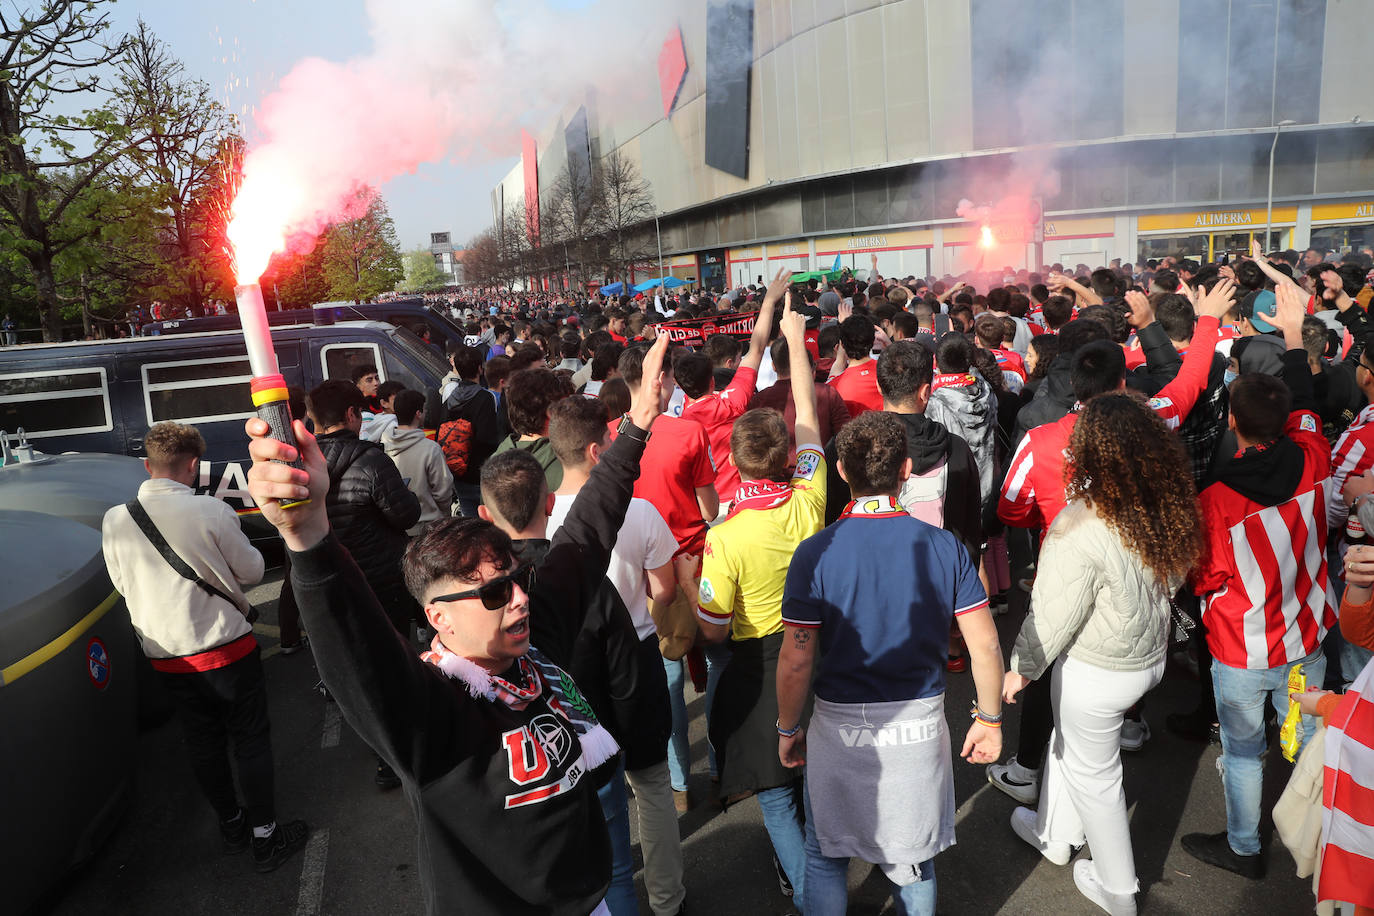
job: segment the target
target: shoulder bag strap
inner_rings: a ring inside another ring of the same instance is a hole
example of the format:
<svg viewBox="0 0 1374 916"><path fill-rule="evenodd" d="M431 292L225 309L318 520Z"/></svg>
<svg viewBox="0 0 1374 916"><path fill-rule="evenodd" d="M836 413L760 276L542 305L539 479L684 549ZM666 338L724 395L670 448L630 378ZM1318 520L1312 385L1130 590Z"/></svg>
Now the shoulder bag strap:
<svg viewBox="0 0 1374 916"><path fill-rule="evenodd" d="M200 588L207 593L227 601L243 614L243 610L232 597L205 580L188 564L182 559L168 543L138 499L134 498L125 505L136 524L172 568L181 576L192 581Z"/></svg>

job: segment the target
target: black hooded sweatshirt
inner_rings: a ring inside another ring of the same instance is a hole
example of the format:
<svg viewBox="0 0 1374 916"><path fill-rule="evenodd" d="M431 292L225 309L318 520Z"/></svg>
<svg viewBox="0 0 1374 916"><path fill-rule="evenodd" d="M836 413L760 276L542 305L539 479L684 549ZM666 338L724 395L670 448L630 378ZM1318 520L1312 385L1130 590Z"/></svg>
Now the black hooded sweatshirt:
<svg viewBox="0 0 1374 916"><path fill-rule="evenodd" d="M979 481L979 473L971 449L961 437L948 431L943 425L920 414L894 414L902 421L906 431L908 454L913 463L912 474L926 473L943 460L947 461L948 471L943 505L944 529L956 535L968 551L975 566L981 557L983 538ZM839 476L835 439L826 447L827 487L826 525L836 521L852 497L848 484Z"/></svg>
<svg viewBox="0 0 1374 916"><path fill-rule="evenodd" d="M464 686L422 660L393 629L357 567L332 533L321 544L292 556L292 582L320 673L348 723L398 774L417 824L421 891L427 913L587 916L602 900L609 885L611 856L605 822L592 779L578 769L578 754L564 752L577 738L542 697L521 711L471 696ZM546 544L535 580L549 579L564 602L552 608L531 606L531 642L551 660L566 666L583 631L631 496L644 444L622 435L605 453L552 541L524 542L519 551ZM547 764L538 774L529 772L519 738L531 730L539 735ZM541 799L507 807L509 799L548 789Z"/></svg>

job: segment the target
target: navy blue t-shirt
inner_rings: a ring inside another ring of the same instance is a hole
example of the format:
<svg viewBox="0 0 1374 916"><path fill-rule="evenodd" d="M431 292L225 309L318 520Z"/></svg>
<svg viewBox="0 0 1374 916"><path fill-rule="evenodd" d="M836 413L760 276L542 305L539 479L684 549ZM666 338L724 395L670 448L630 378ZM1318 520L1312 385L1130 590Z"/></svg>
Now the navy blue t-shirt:
<svg viewBox="0 0 1374 916"><path fill-rule="evenodd" d="M952 616L988 606L987 596L966 549L953 534L913 518L885 497L859 499L836 523L802 542L790 563L782 606L784 624L819 629L821 656L814 688L817 697L834 703L865 703L899 701L935 696L945 690L945 670Z"/></svg>

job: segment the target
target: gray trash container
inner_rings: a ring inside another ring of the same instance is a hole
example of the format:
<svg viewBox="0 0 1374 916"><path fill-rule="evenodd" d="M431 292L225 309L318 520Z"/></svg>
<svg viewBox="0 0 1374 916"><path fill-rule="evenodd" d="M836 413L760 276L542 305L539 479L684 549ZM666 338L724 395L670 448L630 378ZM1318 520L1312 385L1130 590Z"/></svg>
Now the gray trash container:
<svg viewBox="0 0 1374 916"><path fill-rule="evenodd" d="M4 544L4 562L0 564L0 791L5 824L0 850L6 876L3 910L22 914L50 886L96 850L114 826L123 805L135 765L138 649L125 604L108 578L98 529L55 515L0 509L0 544Z"/></svg>

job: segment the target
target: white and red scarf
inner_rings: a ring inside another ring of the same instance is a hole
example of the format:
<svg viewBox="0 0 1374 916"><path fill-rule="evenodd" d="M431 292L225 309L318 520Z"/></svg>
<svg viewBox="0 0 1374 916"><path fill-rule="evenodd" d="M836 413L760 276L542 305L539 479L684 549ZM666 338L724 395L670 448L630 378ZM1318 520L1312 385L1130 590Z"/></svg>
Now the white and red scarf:
<svg viewBox="0 0 1374 916"><path fill-rule="evenodd" d="M932 381L932 392L947 387L968 387L977 385L977 378L970 373L936 373Z"/></svg>
<svg viewBox="0 0 1374 916"><path fill-rule="evenodd" d="M1374 908L1374 791L1374 661L1370 661L1354 681L1330 718L1326 732L1321 843L1322 855L1317 893L1318 901L1342 901Z"/></svg>
<svg viewBox="0 0 1374 916"><path fill-rule="evenodd" d="M436 635L429 650L422 654L421 658L464 686L473 697L504 705L514 710L522 710L547 692L546 702L551 709L569 721L578 735L587 769L594 769L614 756L620 749L613 736L599 722L592 708L569 675L532 648L516 661L522 685L492 674L477 664L449 650Z"/></svg>
<svg viewBox="0 0 1374 916"><path fill-rule="evenodd" d="M742 510L747 509L764 510L776 508L786 503L792 495L794 489L790 483L765 480L755 480L742 483L737 489L732 507L726 519L733 517Z"/></svg>
<svg viewBox="0 0 1374 916"><path fill-rule="evenodd" d="M855 517L880 518L906 517L910 514L892 497L888 495L878 495L858 498L852 501L847 505L841 514L840 519Z"/></svg>

